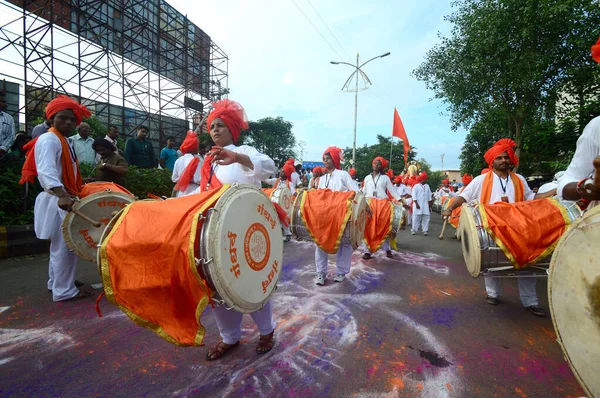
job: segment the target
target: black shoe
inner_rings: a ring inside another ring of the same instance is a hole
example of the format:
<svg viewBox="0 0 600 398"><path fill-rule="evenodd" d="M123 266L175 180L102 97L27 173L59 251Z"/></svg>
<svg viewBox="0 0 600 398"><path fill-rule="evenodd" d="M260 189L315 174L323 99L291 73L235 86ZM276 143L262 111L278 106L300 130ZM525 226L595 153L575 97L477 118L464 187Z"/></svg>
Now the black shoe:
<svg viewBox="0 0 600 398"><path fill-rule="evenodd" d="M284 242L290 242L292 236L290 235L286 235L285 240L284 238Z"/></svg>
<svg viewBox="0 0 600 398"><path fill-rule="evenodd" d="M363 257L361 257L365 260L367 260L371 258L371 254L369 253L364 253Z"/></svg>
<svg viewBox="0 0 600 398"><path fill-rule="evenodd" d="M491 305L497 305L499 304L499 300L496 298L489 296L488 294L485 298L485 302Z"/></svg>
<svg viewBox="0 0 600 398"><path fill-rule="evenodd" d="M526 307L530 312L537 316L544 317L545 317L546 314L544 309L536 305L532 306Z"/></svg>
<svg viewBox="0 0 600 398"><path fill-rule="evenodd" d="M76 287L80 287L85 285L85 283L77 280L75 280L74 284Z"/></svg>
<svg viewBox="0 0 600 398"><path fill-rule="evenodd" d="M386 251L386 255L388 258L392 258L393 256L392 252L393 251L390 250Z"/></svg>

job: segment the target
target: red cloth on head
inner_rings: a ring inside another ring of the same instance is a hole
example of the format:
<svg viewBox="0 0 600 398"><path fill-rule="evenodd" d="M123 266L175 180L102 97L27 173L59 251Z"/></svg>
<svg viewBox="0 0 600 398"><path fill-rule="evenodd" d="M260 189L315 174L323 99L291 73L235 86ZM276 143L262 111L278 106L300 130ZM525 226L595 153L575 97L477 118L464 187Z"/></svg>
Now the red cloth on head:
<svg viewBox="0 0 600 398"><path fill-rule="evenodd" d="M323 168L321 166L317 166L313 168L313 177L319 177L323 175Z"/></svg>
<svg viewBox="0 0 600 398"><path fill-rule="evenodd" d="M75 116L77 125L81 124L83 118L87 118L91 116L91 112L85 106L80 104L76 101L69 97L64 95L60 95L48 103L46 107L46 119L49 119L57 113L63 110L72 110Z"/></svg>
<svg viewBox="0 0 600 398"><path fill-rule="evenodd" d="M465 186L467 186L473 179L474 178L467 173L465 173L462 177L462 181Z"/></svg>
<svg viewBox="0 0 600 398"><path fill-rule="evenodd" d="M197 133L193 131L188 131L185 139L181 145L180 147L180 151L184 154L197 151L199 146L199 143L197 137Z"/></svg>
<svg viewBox="0 0 600 398"><path fill-rule="evenodd" d="M417 177L413 175L408 178L408 185L412 187L413 186L418 182L417 179Z"/></svg>
<svg viewBox="0 0 600 398"><path fill-rule="evenodd" d="M403 180L401 176L396 176L393 181L394 184L399 184L403 183Z"/></svg>
<svg viewBox="0 0 600 398"><path fill-rule="evenodd" d="M377 156L379 157L374 158L372 162L372 165L373 167L376 161L380 161L382 166L382 170L384 170L388 168L388 164L389 164L387 160L386 161L383 157Z"/></svg>
<svg viewBox="0 0 600 398"><path fill-rule="evenodd" d="M418 178L418 182L422 182L426 180L427 180L428 176L426 172L422 172L419 176Z"/></svg>
<svg viewBox="0 0 600 398"><path fill-rule="evenodd" d="M600 38L599 38L595 45L592 46L591 49L592 58L597 62L600 63Z"/></svg>
<svg viewBox="0 0 600 398"><path fill-rule="evenodd" d="M290 166L295 167L294 163L294 159L292 158L291 158L287 160L284 165L292 165Z"/></svg>
<svg viewBox="0 0 600 398"><path fill-rule="evenodd" d="M343 154L342 149L335 146L330 146L324 151L323 155L328 154L332 159L335 168L337 169L341 169L341 168L340 164L343 159Z"/></svg>
<svg viewBox="0 0 600 398"><path fill-rule="evenodd" d="M512 164L516 166L520 162L516 155L513 148L516 147L516 143L512 139L504 138L499 140L484 154L484 158L487 163L491 167L494 160L500 155L505 152L506 152L509 157Z"/></svg>
<svg viewBox="0 0 600 398"><path fill-rule="evenodd" d="M235 144L239 138L241 131L249 128L246 114L243 107L235 101L227 99L224 99L212 104L214 108L207 118L207 126L210 132L210 125L215 119L220 118L228 128L232 135L233 143Z"/></svg>
<svg viewBox="0 0 600 398"><path fill-rule="evenodd" d="M292 173L295 171L295 167L286 162L287 163L283 166L283 170L287 180L291 180Z"/></svg>
<svg viewBox="0 0 600 398"><path fill-rule="evenodd" d="M389 169L386 174L389 178L391 180L395 179L394 178L394 171L391 169Z"/></svg>
<svg viewBox="0 0 600 398"><path fill-rule="evenodd" d="M357 173L356 169L352 168L350 168L348 172L349 172L350 176L354 178L355 177Z"/></svg>
<svg viewBox="0 0 600 398"><path fill-rule="evenodd" d="M450 181L449 182L449 178L447 178L443 180L442 183L444 185L449 185Z"/></svg>

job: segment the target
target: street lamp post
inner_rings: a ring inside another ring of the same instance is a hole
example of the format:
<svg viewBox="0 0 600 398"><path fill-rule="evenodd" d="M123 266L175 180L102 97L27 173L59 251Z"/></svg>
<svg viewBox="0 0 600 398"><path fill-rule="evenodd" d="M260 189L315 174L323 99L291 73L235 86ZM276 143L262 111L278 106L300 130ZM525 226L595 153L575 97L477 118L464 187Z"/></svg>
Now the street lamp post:
<svg viewBox="0 0 600 398"><path fill-rule="evenodd" d="M441 162L442 168L441 166L442 170L441 169L443 175L444 171L444 158L445 154L441 154Z"/></svg>
<svg viewBox="0 0 600 398"><path fill-rule="evenodd" d="M355 162L356 146L357 115L358 86L359 74L365 79L365 89L367 88L366 84L372 84L368 76L360 69L365 65L373 60L378 58L382 58L391 54L388 51L387 53L374 57L365 62L359 66L359 53L357 53L356 62L356 66L346 62L341 62L331 61L330 63L335 65L342 64L348 65L356 69L354 71L350 76L342 88L342 90L351 91L355 92L354 122L353 142L353 146L352 163L355 168L356 160ZM356 77L355 89L351 90L349 85L351 82L353 77Z"/></svg>

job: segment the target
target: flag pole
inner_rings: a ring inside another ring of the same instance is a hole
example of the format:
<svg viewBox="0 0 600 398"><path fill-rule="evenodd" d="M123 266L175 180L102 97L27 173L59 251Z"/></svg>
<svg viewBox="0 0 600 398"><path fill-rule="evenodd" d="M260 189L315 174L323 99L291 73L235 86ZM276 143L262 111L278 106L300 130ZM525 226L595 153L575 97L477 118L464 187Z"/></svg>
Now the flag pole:
<svg viewBox="0 0 600 398"><path fill-rule="evenodd" d="M392 129L392 133L391 140L390 150L389 165L390 170L391 168L392 162L392 158L393 140L394 136L393 135L393 127ZM393 108L396 110L396 107Z"/></svg>

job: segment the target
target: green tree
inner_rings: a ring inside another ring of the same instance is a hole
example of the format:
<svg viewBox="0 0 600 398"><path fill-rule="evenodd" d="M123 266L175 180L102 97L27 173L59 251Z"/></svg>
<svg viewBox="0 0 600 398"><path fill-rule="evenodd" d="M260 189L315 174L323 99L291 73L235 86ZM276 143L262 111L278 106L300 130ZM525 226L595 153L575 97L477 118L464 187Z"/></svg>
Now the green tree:
<svg viewBox="0 0 600 398"><path fill-rule="evenodd" d="M390 161L390 144L391 137L385 137L381 135L377 135L377 143L369 146L365 144L364 146L356 148L356 164L354 167L357 171L357 177L361 180L367 175L372 172L372 162L375 157L380 156ZM392 152L391 167L396 175L401 173L405 166L404 161L404 148L402 143L396 139L393 145ZM352 151L352 147L347 147L343 150L344 156L344 162L342 166L346 171L351 167ZM408 161L415 160L416 156L415 148L411 147L408 158Z"/></svg>
<svg viewBox="0 0 600 398"><path fill-rule="evenodd" d="M425 82L436 98L443 100L448 106L454 129L460 126L470 130L489 113L494 113L503 127L488 133L515 138L519 156L528 135L534 132L534 128L541 120L553 118L559 93L575 94L574 99L583 107L587 95L598 88L598 74L589 55L591 45L597 37L596 29L600 18L600 7L591 0L461 0L455 3L457 9L445 19L454 24L450 37L441 37L441 43L429 51L424 62L412 73L416 78ZM479 126L480 134L486 124Z"/></svg>
<svg viewBox="0 0 600 398"><path fill-rule="evenodd" d="M292 131L293 123L286 121L281 117L267 117L254 122L249 122L249 129L243 133L243 142L254 147L260 152L267 155L272 158L277 166L280 168L287 159L297 157L294 148L296 145L296 139Z"/></svg>

